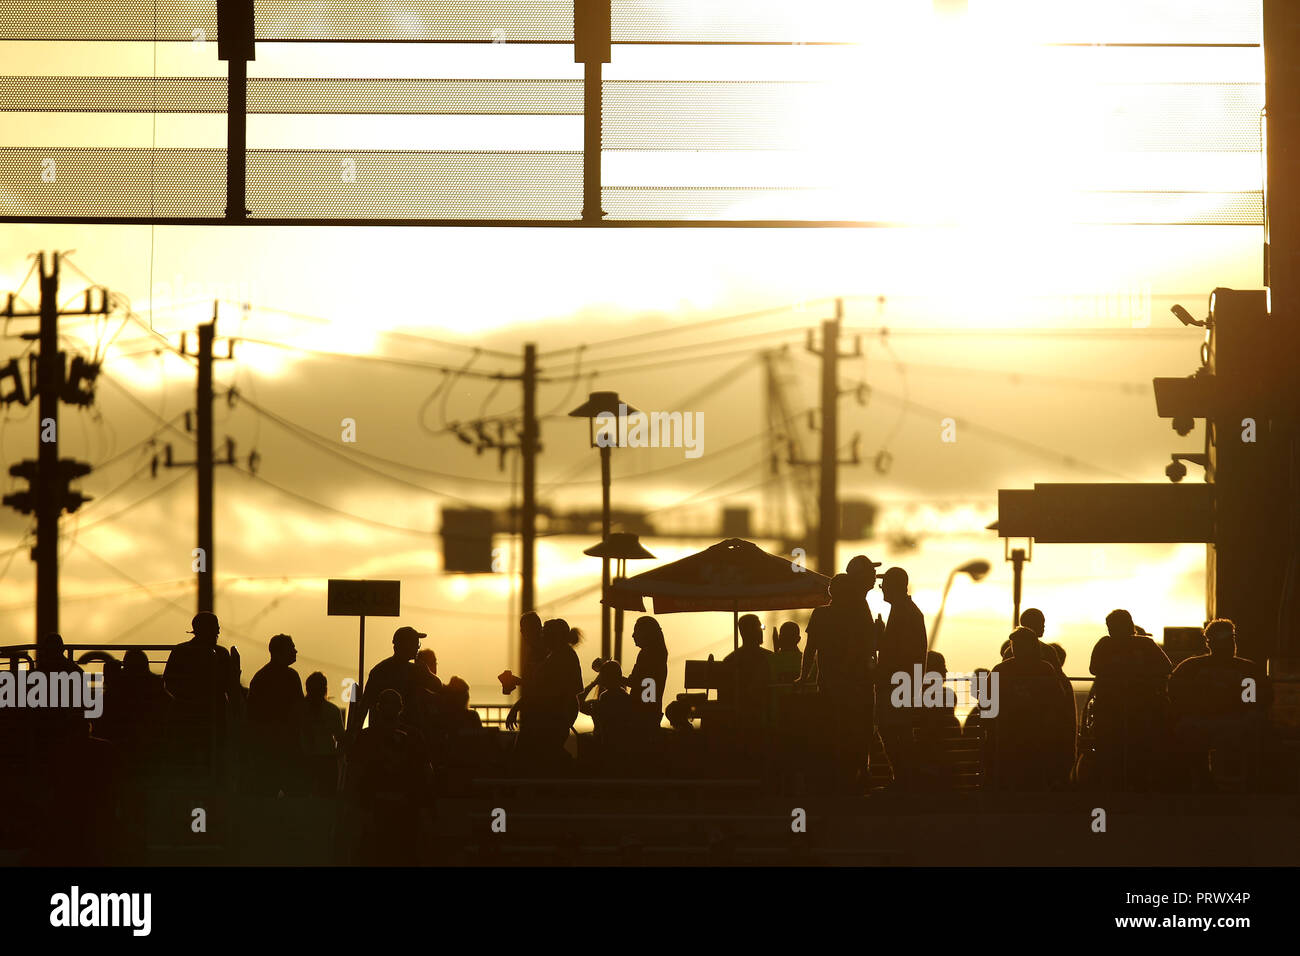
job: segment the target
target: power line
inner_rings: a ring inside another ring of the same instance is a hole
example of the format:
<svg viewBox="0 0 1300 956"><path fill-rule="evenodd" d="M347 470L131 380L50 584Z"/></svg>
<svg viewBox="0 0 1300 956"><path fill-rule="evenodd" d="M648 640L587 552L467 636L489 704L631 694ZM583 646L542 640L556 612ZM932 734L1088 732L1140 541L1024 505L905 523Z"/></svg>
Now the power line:
<svg viewBox="0 0 1300 956"><path fill-rule="evenodd" d="M800 303L789 304L738 314L719 317L662 329L649 330L576 346L567 347L540 353L540 357L562 354L580 349L597 349L651 337L689 332L735 322L781 314L792 311L800 305L823 305L835 301L829 297Z"/></svg>
<svg viewBox="0 0 1300 956"><path fill-rule="evenodd" d="M517 354L484 346L435 338L416 334L385 330L375 330L375 334L380 336L469 351L475 351L507 359L519 359ZM232 300L218 299L226 304L257 311L274 313L317 323L335 325L335 321L328 318L298 311L258 304L239 302Z"/></svg>
<svg viewBox="0 0 1300 956"><path fill-rule="evenodd" d="M329 505L284 487L259 475L236 466L236 470L278 491L283 494L310 506L333 513L357 522L393 531L416 535L427 539L436 533L431 529L419 529L395 525L361 516Z"/></svg>
<svg viewBox="0 0 1300 956"><path fill-rule="evenodd" d="M400 367L446 372L451 373L455 372L472 377L491 380L501 379L506 380L518 379L518 376L498 371L493 372L481 371L463 371L455 367L435 363L391 357L325 351L268 340L245 337L241 335L232 337L233 342L250 344L292 351L319 357L385 364Z"/></svg>

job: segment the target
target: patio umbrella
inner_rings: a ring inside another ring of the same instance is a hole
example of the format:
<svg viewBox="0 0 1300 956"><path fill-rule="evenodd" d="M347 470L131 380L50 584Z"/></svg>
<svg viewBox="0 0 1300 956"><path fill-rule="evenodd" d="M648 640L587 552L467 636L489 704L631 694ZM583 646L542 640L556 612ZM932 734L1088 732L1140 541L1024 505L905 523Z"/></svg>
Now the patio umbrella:
<svg viewBox="0 0 1300 956"><path fill-rule="evenodd" d="M655 614L698 611L733 611L733 643L738 645L738 618L741 611L777 610L811 608L827 604L829 577L794 564L787 558L765 552L750 541L731 537L700 552L612 584L606 603L611 607L635 611L645 611L644 597L652 597Z"/></svg>

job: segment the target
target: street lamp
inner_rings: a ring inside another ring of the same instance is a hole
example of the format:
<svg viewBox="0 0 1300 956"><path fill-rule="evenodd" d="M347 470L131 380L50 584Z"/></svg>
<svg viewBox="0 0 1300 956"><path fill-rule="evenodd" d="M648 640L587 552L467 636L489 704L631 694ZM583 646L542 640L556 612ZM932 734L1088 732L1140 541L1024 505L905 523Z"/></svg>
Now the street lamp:
<svg viewBox="0 0 1300 956"><path fill-rule="evenodd" d="M611 449L624 431L626 417L640 413L622 401L615 391L599 391L590 393L588 400L577 408L568 413L570 417L587 418L589 422L589 442L591 447L599 448L601 463L602 506L602 541L610 537L610 511ZM610 624L610 610L606 602L610 581L610 557L602 557L601 623L602 658L611 657ZM609 435L607 429L602 429L603 440L597 441L596 420L601 417L607 422L613 417L614 435Z"/></svg>
<svg viewBox="0 0 1300 956"><path fill-rule="evenodd" d="M656 557L642 546L636 533L615 532L610 534L598 544L584 550L583 554L600 557L606 561L613 560L617 562L613 578L614 584L626 578L626 564L627 560L652 559ZM615 610L613 660L621 661L624 609L620 607Z"/></svg>
<svg viewBox="0 0 1300 956"><path fill-rule="evenodd" d="M943 616L950 589L956 576L961 573L969 576L976 582L980 581L991 571L991 566L988 561L981 559L976 559L953 569L948 575L938 611L930 633L929 648L933 649L936 643L939 629Z"/></svg>

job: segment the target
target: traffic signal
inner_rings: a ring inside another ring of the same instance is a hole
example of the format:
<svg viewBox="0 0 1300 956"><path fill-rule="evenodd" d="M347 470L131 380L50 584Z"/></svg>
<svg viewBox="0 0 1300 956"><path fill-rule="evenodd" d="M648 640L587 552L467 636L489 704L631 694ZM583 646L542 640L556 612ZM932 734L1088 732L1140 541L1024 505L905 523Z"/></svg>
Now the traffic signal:
<svg viewBox="0 0 1300 956"><path fill-rule="evenodd" d="M72 482L92 472L92 464L72 459L59 459L57 473L55 477L55 488L60 511L74 512L92 498L70 488ZM35 513L38 504L36 490L39 486L39 462L34 459L27 459L11 466L9 472L11 476L26 479L30 485L28 489L3 496L3 504L13 508L23 514Z"/></svg>
<svg viewBox="0 0 1300 956"><path fill-rule="evenodd" d="M493 512L483 509L469 509L443 508L442 513L442 525L441 532L444 561L444 572L449 573L493 573Z"/></svg>
<svg viewBox="0 0 1300 956"><path fill-rule="evenodd" d="M3 496L3 504L16 510L23 514L32 514L36 509L36 503L35 488L37 483L38 463L35 459L27 459L10 466L9 473L12 477L24 478L29 482L29 489Z"/></svg>

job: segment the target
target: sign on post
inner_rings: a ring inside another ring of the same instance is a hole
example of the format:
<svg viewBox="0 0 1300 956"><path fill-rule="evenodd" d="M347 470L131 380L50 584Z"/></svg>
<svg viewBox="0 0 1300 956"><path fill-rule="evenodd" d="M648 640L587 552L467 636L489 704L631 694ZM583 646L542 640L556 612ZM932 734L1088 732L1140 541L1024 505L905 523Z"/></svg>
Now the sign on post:
<svg viewBox="0 0 1300 956"><path fill-rule="evenodd" d="M393 580L372 580L328 579L327 602L327 616L359 616L359 654L357 688L363 687L365 676L365 616L398 616L400 612L400 582Z"/></svg>
<svg viewBox="0 0 1300 956"><path fill-rule="evenodd" d="M375 580L328 579L328 616L399 616L400 581Z"/></svg>

